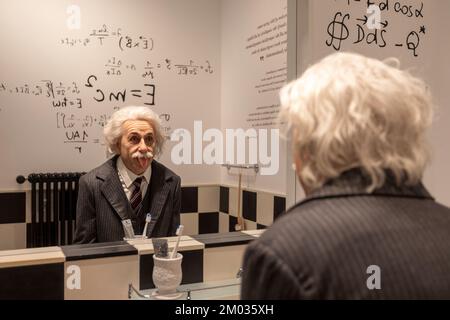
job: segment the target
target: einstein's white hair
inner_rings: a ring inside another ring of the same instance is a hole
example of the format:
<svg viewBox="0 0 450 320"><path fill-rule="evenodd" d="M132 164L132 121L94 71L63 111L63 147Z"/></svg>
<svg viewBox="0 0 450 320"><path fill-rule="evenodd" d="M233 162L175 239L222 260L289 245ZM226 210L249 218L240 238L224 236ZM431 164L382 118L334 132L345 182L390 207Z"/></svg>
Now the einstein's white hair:
<svg viewBox="0 0 450 320"><path fill-rule="evenodd" d="M140 120L147 121L152 127L154 131L155 145L153 152L155 157L159 156L162 152L163 147L165 140L164 136L162 135L161 122L159 116L153 111L147 107L137 106L128 106L121 109L112 114L111 118L105 126L103 131L109 153L114 154L120 154L120 151L118 147L118 143L122 136L122 127L123 123L129 120Z"/></svg>
<svg viewBox="0 0 450 320"><path fill-rule="evenodd" d="M433 105L431 95L423 81L400 69L398 60L391 59L384 62L351 53L334 53L308 69L300 78L285 86L280 93L281 103L280 120L286 124L286 131L292 138L294 152L302 161L301 172L298 173L305 187L312 190L322 186L327 180L337 177L342 173L353 168L361 168L371 181L367 191L371 192L385 183L386 171L391 171L398 185L402 183L413 185L420 181L430 157L429 147L426 138L426 130L431 124L433 116Z"/></svg>

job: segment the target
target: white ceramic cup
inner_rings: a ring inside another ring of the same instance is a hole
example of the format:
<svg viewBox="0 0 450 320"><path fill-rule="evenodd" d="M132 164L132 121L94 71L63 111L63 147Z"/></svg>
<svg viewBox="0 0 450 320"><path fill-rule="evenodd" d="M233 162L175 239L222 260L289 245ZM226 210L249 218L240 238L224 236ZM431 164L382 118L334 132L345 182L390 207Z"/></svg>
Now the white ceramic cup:
<svg viewBox="0 0 450 320"><path fill-rule="evenodd" d="M181 284L182 276L182 270L181 266L183 255L177 252L177 257L172 259L168 258L163 258L157 257L153 255L154 264L152 278L159 295L168 295L176 293L177 287Z"/></svg>

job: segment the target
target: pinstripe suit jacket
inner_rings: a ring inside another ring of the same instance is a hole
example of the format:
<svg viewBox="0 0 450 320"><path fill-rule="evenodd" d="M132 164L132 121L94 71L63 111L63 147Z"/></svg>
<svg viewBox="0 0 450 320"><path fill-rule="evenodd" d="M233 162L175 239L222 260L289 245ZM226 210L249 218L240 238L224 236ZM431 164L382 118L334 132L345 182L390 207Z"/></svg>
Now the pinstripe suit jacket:
<svg viewBox="0 0 450 320"><path fill-rule="evenodd" d="M395 187L392 178L388 178L385 186L370 194L365 193L366 182L359 170L352 170L327 184L296 205L278 219L261 237L250 244L245 252L241 293L242 299L428 299L433 298L450 299L450 209L435 202L421 184L414 187ZM373 285L376 274L380 275L381 289L369 290L367 282ZM380 273L367 269L371 265L379 266Z"/></svg>
<svg viewBox="0 0 450 320"><path fill-rule="evenodd" d="M122 241L124 236L121 220L131 219L136 234L142 234L145 222L146 212L151 212L152 218L146 233L150 237L162 237L175 235L176 229L180 222L181 192L180 177L154 159L151 164L152 170L150 184L143 199L142 208L138 214L134 213L124 191L118 176L116 164L118 156L116 156L80 178L77 202L76 221L77 225L74 240L76 244L99 242Z"/></svg>

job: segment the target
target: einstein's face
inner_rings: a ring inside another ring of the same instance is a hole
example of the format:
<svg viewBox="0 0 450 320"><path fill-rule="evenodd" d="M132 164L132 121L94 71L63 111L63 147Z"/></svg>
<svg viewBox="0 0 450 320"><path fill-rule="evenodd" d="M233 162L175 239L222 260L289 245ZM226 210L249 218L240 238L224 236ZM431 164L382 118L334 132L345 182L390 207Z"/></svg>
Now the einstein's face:
<svg viewBox="0 0 450 320"><path fill-rule="evenodd" d="M147 121L141 120L128 120L122 124L122 136L118 143L118 148L120 151L120 155L126 167L136 175L142 175L152 162L155 145L154 129Z"/></svg>

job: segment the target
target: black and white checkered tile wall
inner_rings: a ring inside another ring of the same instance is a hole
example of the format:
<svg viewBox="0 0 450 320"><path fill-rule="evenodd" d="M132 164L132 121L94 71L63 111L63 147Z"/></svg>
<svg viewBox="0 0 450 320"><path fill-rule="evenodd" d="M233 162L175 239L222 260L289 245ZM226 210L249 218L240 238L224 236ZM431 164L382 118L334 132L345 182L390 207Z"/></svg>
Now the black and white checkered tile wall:
<svg viewBox="0 0 450 320"><path fill-rule="evenodd" d="M181 222L185 227L185 234L193 235L213 233L222 233L233 231L237 221L238 212L237 207L237 188L226 187L218 186L182 187L182 195ZM29 205L30 196L23 192L14 192L10 193L0 193L0 250L9 250L26 248L31 222L31 215ZM280 214L285 211L286 198L263 192L255 192L244 190L241 195L241 213L244 219L246 230L263 229L271 225Z"/></svg>
<svg viewBox="0 0 450 320"><path fill-rule="evenodd" d="M0 193L0 250L15 249L21 249L26 247L27 222L32 222L27 220L26 209L26 192L12 192L10 193Z"/></svg>
<svg viewBox="0 0 450 320"><path fill-rule="evenodd" d="M233 231L237 222L238 212L237 208L238 204L238 189L221 186L203 186L199 187L182 187L182 197L181 222L185 227L186 233L191 235L211 233L223 233ZM256 192L244 190L241 195L241 213L244 220L246 230L250 230L263 229L271 225L276 218L285 211L287 198L264 192Z"/></svg>

